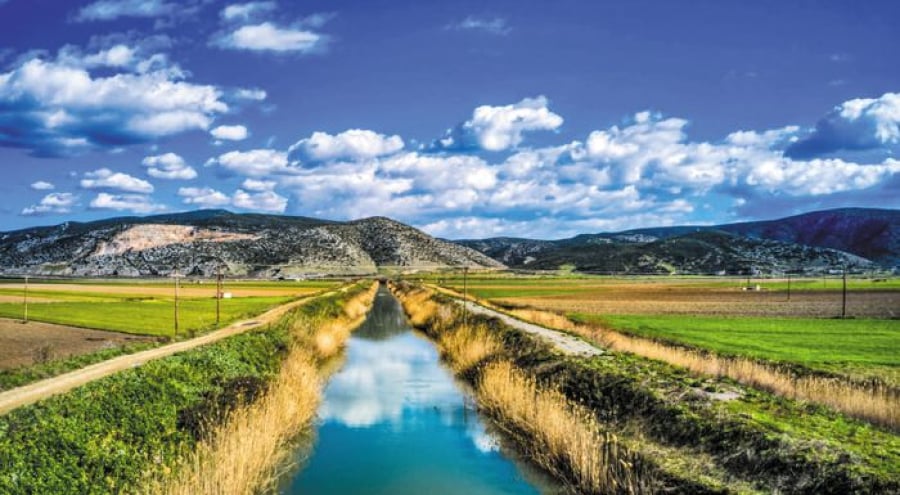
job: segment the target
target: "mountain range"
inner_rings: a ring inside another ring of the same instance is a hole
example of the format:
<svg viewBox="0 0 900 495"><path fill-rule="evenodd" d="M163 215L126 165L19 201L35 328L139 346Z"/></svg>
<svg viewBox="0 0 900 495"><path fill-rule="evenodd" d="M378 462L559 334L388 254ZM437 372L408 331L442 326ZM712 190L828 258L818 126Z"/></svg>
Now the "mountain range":
<svg viewBox="0 0 900 495"><path fill-rule="evenodd" d="M551 241L515 238L498 238L455 241L477 250L513 268L544 269L558 269L565 266L584 272L668 273L676 272L705 273L760 271L818 271L847 266L858 269L889 268L900 264L900 211L884 209L846 208L812 212L775 220L706 226L679 226L637 229L611 233L583 234L570 238Z"/></svg>
<svg viewBox="0 0 900 495"><path fill-rule="evenodd" d="M388 269L421 270L466 266L485 269L572 270L583 272L654 273L745 273L749 271L820 271L845 266L862 270L900 265L900 210L850 208L809 213L777 220L709 226L684 226L637 229L611 233L585 234L558 240L504 238L452 241L436 239L412 227L381 216L345 222L294 216L238 214L219 209L142 217L121 217L85 223L73 222L0 233L0 274L83 276L165 276L174 273L210 277L220 269L229 276L268 278L293 278L328 275L367 275Z"/></svg>

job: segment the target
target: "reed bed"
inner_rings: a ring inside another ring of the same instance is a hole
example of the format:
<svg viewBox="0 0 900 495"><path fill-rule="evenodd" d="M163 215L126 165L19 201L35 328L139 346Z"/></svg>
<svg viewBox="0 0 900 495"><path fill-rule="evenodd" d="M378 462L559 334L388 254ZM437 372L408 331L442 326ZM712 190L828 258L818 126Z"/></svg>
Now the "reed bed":
<svg viewBox="0 0 900 495"><path fill-rule="evenodd" d="M572 402L559 391L540 385L517 369L509 361L496 361L486 366L476 387L480 406L494 416L502 418L501 426L515 436L525 436L528 440L528 452L533 460L570 484L570 488L577 493L655 493L654 483L642 472L640 460L619 444L615 435L604 431L590 410Z"/></svg>
<svg viewBox="0 0 900 495"><path fill-rule="evenodd" d="M476 325L475 326L461 327L451 332L442 332L439 337L438 344L442 354L450 364L454 371L459 373L469 369L483 362L488 358L498 354L502 351L502 345L485 325Z"/></svg>
<svg viewBox="0 0 900 495"><path fill-rule="evenodd" d="M614 435L604 431L593 413L588 409L571 401L551 385L537 383L503 357L504 347L498 336L485 325L461 325L447 305L441 305L432 300L433 292L427 289L395 285L393 289L408 315L427 326L426 331L436 340L442 355L458 375L474 378L473 386L480 407L497 421L498 426L513 436L530 459L553 474L574 493L619 494L654 493L655 484L649 471L644 469L639 457L620 445Z"/></svg>
<svg viewBox="0 0 900 495"><path fill-rule="evenodd" d="M353 296L344 303L341 309L341 315L322 324L315 332L311 333L311 343L320 359L327 359L336 355L342 350L352 331L363 322L368 311L372 304L373 299L378 288L378 284L372 284L370 288Z"/></svg>
<svg viewBox="0 0 900 495"><path fill-rule="evenodd" d="M895 430L900 429L900 398L894 390L882 384L860 384L836 377L809 375L799 375L780 369L773 365L745 358L725 356L671 345L649 339L632 336L606 328L576 324L564 316L551 312L532 309L516 309L507 312L515 317L541 325L577 334L612 350L629 353L683 367L697 374L730 378L742 384L793 399L813 402L830 407L847 415Z"/></svg>
<svg viewBox="0 0 900 495"><path fill-rule="evenodd" d="M233 410L223 423L213 428L210 435L179 465L169 477L151 482L145 493L156 495L248 494L273 491L280 476L292 465L290 461L298 435L307 430L314 418L321 398L323 379L320 375L320 365L341 350L353 329L363 322L377 290L377 283L358 293L343 303L337 316L328 319L322 315L298 315L294 317L291 328L294 339L281 369L261 399Z"/></svg>
<svg viewBox="0 0 900 495"><path fill-rule="evenodd" d="M294 438L311 424L319 403L321 386L315 359L301 353L292 353L266 395L251 405L237 409L229 415L226 422L216 429L209 440L201 442L180 468L174 478L155 486L149 492L170 495L223 494L249 494L273 489L282 471L278 468L286 466Z"/></svg>

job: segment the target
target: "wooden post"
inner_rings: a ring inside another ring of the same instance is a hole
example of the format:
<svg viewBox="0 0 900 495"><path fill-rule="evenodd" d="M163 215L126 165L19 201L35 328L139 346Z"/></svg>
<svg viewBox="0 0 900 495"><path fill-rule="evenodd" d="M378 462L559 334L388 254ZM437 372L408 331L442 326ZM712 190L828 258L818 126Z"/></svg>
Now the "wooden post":
<svg viewBox="0 0 900 495"><path fill-rule="evenodd" d="M28 323L28 290L29 276L25 274L24 281L24 293L23 297L24 309L24 323Z"/></svg>
<svg viewBox="0 0 900 495"><path fill-rule="evenodd" d="M467 285L467 278L468 266L464 266L464 302L464 327L468 328L468 306Z"/></svg>
<svg viewBox="0 0 900 495"><path fill-rule="evenodd" d="M791 273L787 274L787 300L790 301L791 299Z"/></svg>
<svg viewBox="0 0 900 495"><path fill-rule="evenodd" d="M222 296L222 281L221 264L217 265L216 284L216 326L218 327L220 323L220 303Z"/></svg>
<svg viewBox="0 0 900 495"><path fill-rule="evenodd" d="M841 317L842 319L846 318L847 293L847 270L845 264L842 271L842 306Z"/></svg>
<svg viewBox="0 0 900 495"><path fill-rule="evenodd" d="M179 327L178 307L179 287L179 280L178 267L176 264L173 272L174 284L174 335L176 338L178 333Z"/></svg>

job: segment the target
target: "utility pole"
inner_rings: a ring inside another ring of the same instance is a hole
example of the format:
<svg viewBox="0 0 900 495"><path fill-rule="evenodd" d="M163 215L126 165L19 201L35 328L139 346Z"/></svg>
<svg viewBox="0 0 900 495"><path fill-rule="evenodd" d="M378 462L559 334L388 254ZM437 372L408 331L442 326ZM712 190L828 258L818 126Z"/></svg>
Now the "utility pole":
<svg viewBox="0 0 900 495"><path fill-rule="evenodd" d="M842 270L842 306L841 317L842 319L846 318L847 289L847 269L845 264Z"/></svg>
<svg viewBox="0 0 900 495"><path fill-rule="evenodd" d="M220 323L220 303L222 296L222 269L221 264L217 265L216 284L216 327L218 327Z"/></svg>
<svg viewBox="0 0 900 495"><path fill-rule="evenodd" d="M467 279L468 267L467 265L463 267L464 277L464 303L463 308L464 306L464 327L468 327L468 307L467 284Z"/></svg>
<svg viewBox="0 0 900 495"><path fill-rule="evenodd" d="M29 276L25 274L24 281L24 293L23 297L24 309L24 323L28 323L28 290Z"/></svg>
<svg viewBox="0 0 900 495"><path fill-rule="evenodd" d="M174 336L177 337L179 326L178 308L179 304L179 282L178 265L176 264L174 268L173 276L174 280Z"/></svg>
<svg viewBox="0 0 900 495"><path fill-rule="evenodd" d="M790 301L791 297L791 275L789 272L787 275L787 300Z"/></svg>

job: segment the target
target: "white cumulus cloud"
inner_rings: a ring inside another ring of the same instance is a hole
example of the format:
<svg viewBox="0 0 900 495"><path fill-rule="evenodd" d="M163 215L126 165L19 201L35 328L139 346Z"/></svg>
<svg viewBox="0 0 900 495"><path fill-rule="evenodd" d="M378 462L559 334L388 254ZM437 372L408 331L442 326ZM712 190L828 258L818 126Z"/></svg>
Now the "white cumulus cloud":
<svg viewBox="0 0 900 495"><path fill-rule="evenodd" d="M231 198L225 194L217 190L207 187L200 188L194 187L184 187L178 189L178 195L183 198L184 204L195 205L204 208L212 208L226 206L231 203Z"/></svg>
<svg viewBox="0 0 900 495"><path fill-rule="evenodd" d="M91 209L104 210L127 211L140 214L148 214L163 211L167 209L164 205L154 203L149 196L141 194L112 194L101 192L90 202L89 206Z"/></svg>
<svg viewBox="0 0 900 495"><path fill-rule="evenodd" d="M327 42L328 38L321 34L302 28L281 27L269 22L264 22L259 24L247 25L242 26L217 38L213 43L222 48L240 50L282 53L311 53L322 49Z"/></svg>
<svg viewBox="0 0 900 495"><path fill-rule="evenodd" d="M335 135L322 132L315 132L308 138L302 139L289 148L290 157L306 162L314 163L337 160L363 160L396 153L404 148L404 143L401 137L397 135L388 136L380 134L370 130L356 129L351 129Z"/></svg>
<svg viewBox="0 0 900 495"><path fill-rule="evenodd" d="M36 181L30 185L30 188L37 191L52 190L55 188L54 184L46 181Z"/></svg>
<svg viewBox="0 0 900 495"><path fill-rule="evenodd" d="M121 73L95 77L85 69L32 57L6 73L0 73L0 129L11 127L17 130L12 133L0 131L0 145L28 148L38 155L66 155L98 148L111 148L113 142L117 145L145 142L191 130L207 130L215 116L230 110L221 98L222 92L214 86L193 84L180 80L170 71L162 70L146 73Z"/></svg>
<svg viewBox="0 0 900 495"><path fill-rule="evenodd" d="M245 140L248 136L248 131L246 127L242 125L222 125L212 129L210 133L214 138L219 140L238 141Z"/></svg>
<svg viewBox="0 0 900 495"><path fill-rule="evenodd" d="M171 152L166 154L145 157L142 161L143 166L147 168L147 174L152 177L161 179L174 180L190 180L196 178L198 175L195 169L187 164L181 156Z"/></svg>
<svg viewBox="0 0 900 495"><path fill-rule="evenodd" d="M563 123L563 118L549 110L547 97L539 96L535 98L526 98L515 104L500 106L483 105L476 108L473 113L472 118L449 130L443 138L433 141L429 148L432 151L461 151L481 149L491 151L502 151L519 145L523 141L523 132L557 130Z"/></svg>
<svg viewBox="0 0 900 495"><path fill-rule="evenodd" d="M176 4L158 0L100 0L89 4L80 10L76 18L80 21L110 21L122 17L157 17L172 14L177 8Z"/></svg>
<svg viewBox="0 0 900 495"><path fill-rule="evenodd" d="M272 1L262 1L260 2L253 2L229 5L224 8L221 13L222 18L228 21L247 21L258 15L274 11L277 7L276 3Z"/></svg>
<svg viewBox="0 0 900 495"><path fill-rule="evenodd" d="M296 169L289 164L286 152L270 149L256 149L247 151L233 151L225 153L209 161L209 165L217 164L222 169L231 173L252 177L265 177L270 175L295 173Z"/></svg>
<svg viewBox="0 0 900 495"><path fill-rule="evenodd" d="M233 197L233 203L236 207L249 210L279 213L283 213L289 200L273 191L254 192L247 192L238 188Z"/></svg>
<svg viewBox="0 0 900 495"><path fill-rule="evenodd" d="M25 208L19 213L23 216L38 216L54 214L66 214L71 212L71 208L77 202L77 196L71 193L50 193L43 197L39 203Z"/></svg>
<svg viewBox="0 0 900 495"><path fill-rule="evenodd" d="M897 145L900 141L900 93L886 93L877 98L859 98L846 101L836 107L816 124L815 129L809 134L790 146L785 152L790 156L796 158L811 158L842 150L871 150L887 145Z"/></svg>
<svg viewBox="0 0 900 495"><path fill-rule="evenodd" d="M80 186L85 189L98 189L102 188L134 193L148 194L154 192L154 187L147 181L119 172L115 172L106 168L103 168L90 172L85 173L85 178L80 181Z"/></svg>
<svg viewBox="0 0 900 495"><path fill-rule="evenodd" d="M271 181L251 179L248 178L242 182L241 188L247 190L247 191L260 192L268 191L274 189L277 184L277 181Z"/></svg>
<svg viewBox="0 0 900 495"><path fill-rule="evenodd" d="M289 200L271 189L275 187L275 182L266 182L249 180L244 182L244 186L250 185L251 189L245 188L236 190L232 196L208 187L200 188L192 187L179 189L178 194L182 199L183 203L206 208L233 206L241 209L274 213L283 213Z"/></svg>

